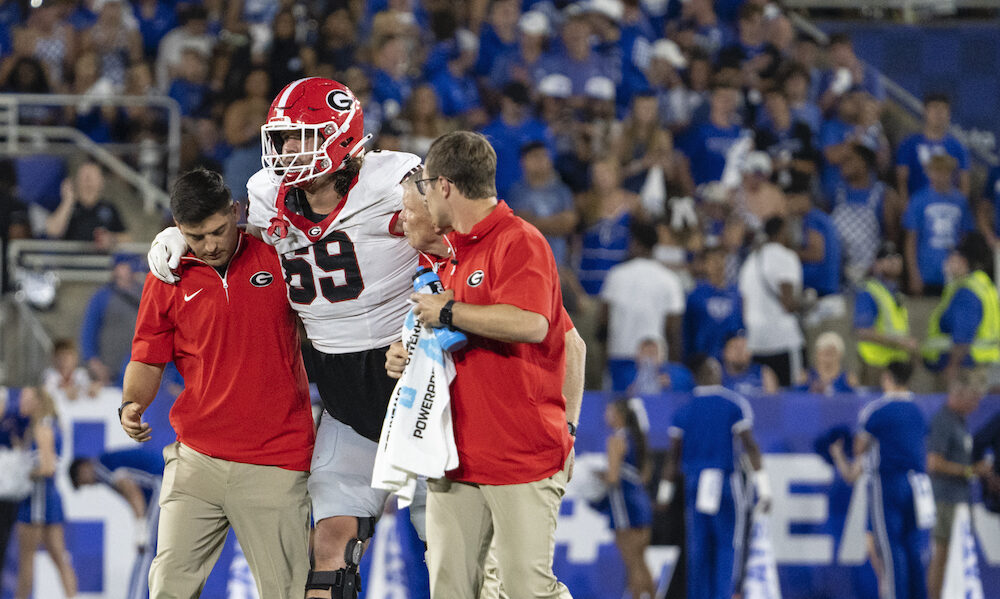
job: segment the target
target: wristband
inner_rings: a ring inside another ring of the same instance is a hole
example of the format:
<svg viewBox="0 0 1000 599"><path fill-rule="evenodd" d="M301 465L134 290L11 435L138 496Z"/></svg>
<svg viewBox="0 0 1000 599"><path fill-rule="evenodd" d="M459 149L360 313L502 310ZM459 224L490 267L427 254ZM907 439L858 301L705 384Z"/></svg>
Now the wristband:
<svg viewBox="0 0 1000 599"><path fill-rule="evenodd" d="M763 469L755 471L752 476L758 499L762 501L771 499L772 495L769 479L766 472Z"/></svg>
<svg viewBox="0 0 1000 599"><path fill-rule="evenodd" d="M971 465L964 467L964 475L966 479L972 479L975 477L975 473L974 469Z"/></svg>
<svg viewBox="0 0 1000 599"><path fill-rule="evenodd" d="M130 404L137 403L133 401L124 401L120 406L118 409L119 422L121 422L123 409L128 405Z"/></svg>
<svg viewBox="0 0 1000 599"><path fill-rule="evenodd" d="M657 503L662 504L669 504L672 500L675 490L675 483L665 480L661 480L659 484L656 497Z"/></svg>
<svg viewBox="0 0 1000 599"><path fill-rule="evenodd" d="M448 300L445 305L441 309L439 315L439 320L442 325L450 327L452 324L453 315L452 310L455 300Z"/></svg>
<svg viewBox="0 0 1000 599"><path fill-rule="evenodd" d="M567 422L567 426L570 436L575 438L577 433L577 426L571 422Z"/></svg>

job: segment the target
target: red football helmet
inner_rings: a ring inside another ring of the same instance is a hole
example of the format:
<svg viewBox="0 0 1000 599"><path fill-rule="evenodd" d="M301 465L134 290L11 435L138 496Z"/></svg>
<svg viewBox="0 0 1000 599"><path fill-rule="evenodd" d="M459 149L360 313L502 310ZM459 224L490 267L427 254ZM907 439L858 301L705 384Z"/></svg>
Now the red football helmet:
<svg viewBox="0 0 1000 599"><path fill-rule="evenodd" d="M291 82L281 91L271 105L266 122L261 128L262 163L275 184L298 185L342 168L349 159L363 150L363 145L371 136L364 135L362 106L348 87L338 82L324 78L310 77ZM293 142L297 137L297 148ZM291 144L289 151L284 148Z"/></svg>

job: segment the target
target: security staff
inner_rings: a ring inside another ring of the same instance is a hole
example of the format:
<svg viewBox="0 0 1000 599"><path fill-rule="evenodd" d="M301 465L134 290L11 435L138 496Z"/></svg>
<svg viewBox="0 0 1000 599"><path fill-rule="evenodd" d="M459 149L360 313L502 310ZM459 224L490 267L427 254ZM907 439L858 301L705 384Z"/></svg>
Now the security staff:
<svg viewBox="0 0 1000 599"><path fill-rule="evenodd" d="M770 485L762 466L761 452L752 433L753 413L747 400L740 395L720 386L721 368L716 359L702 355L691 359L691 368L699 385L694 391L692 400L677 410L669 431L671 442L657 495L657 503L669 504L674 494L674 484L679 470L684 476L686 505L687 595L688 599L729 599L743 590L735 587L741 575L745 549L743 545L753 502L752 493L745 483L739 467L742 460L734 448L741 445L753 471L752 478L761 512L768 510L771 497Z"/></svg>
<svg viewBox="0 0 1000 599"><path fill-rule="evenodd" d="M929 369L942 371L945 379L953 378L959 369L1000 365L1000 300L995 285L988 274L992 269L992 253L984 237L978 232L971 232L965 236L950 254L944 266L949 282L945 289L940 302L931 315L928 325L928 332L922 354Z"/></svg>
<svg viewBox="0 0 1000 599"><path fill-rule="evenodd" d="M872 275L858 291L855 302L854 323L858 341L857 350L863 366L862 378L865 384L876 385L881 372L891 361L908 360L911 352L917 351L918 342L911 336L907 309L902 304L899 287L903 268L903 258L894 243L886 241L882 244L877 253L872 269Z"/></svg>

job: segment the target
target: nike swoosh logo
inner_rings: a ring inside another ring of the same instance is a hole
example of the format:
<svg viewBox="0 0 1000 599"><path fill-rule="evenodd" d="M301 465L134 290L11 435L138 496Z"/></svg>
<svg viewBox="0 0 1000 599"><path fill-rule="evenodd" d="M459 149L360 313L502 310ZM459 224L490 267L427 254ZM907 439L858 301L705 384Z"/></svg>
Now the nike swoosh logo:
<svg viewBox="0 0 1000 599"><path fill-rule="evenodd" d="M185 294L184 297L184 301L187 302L194 298L196 296L203 291L203 288L189 295Z"/></svg>

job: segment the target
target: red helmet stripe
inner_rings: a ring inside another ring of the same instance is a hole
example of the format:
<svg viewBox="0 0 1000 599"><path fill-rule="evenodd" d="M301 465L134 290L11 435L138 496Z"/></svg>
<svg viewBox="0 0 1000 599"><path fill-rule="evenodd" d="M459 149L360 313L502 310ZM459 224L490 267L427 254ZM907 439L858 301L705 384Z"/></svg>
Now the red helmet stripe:
<svg viewBox="0 0 1000 599"><path fill-rule="evenodd" d="M317 77L307 77L295 81L288 85L275 104L275 116L280 117L284 116L284 110L291 94L294 89L302 83L311 79L315 79Z"/></svg>

